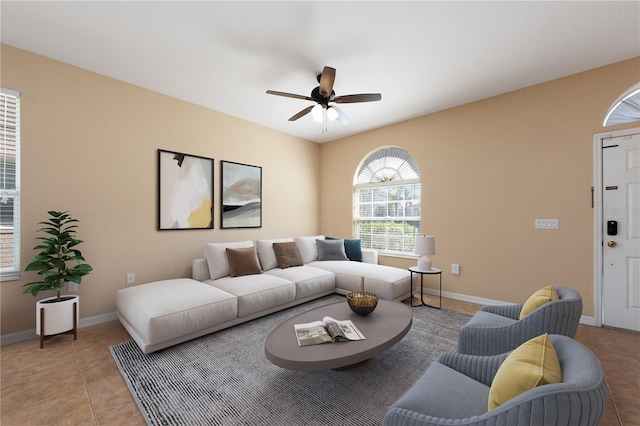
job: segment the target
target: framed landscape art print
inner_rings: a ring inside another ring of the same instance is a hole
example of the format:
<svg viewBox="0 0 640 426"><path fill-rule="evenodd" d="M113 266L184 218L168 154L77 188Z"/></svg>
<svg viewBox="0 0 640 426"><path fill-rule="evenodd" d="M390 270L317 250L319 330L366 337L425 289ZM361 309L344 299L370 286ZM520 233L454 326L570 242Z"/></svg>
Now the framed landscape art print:
<svg viewBox="0 0 640 426"><path fill-rule="evenodd" d="M221 161L221 228L225 229L232 228L260 228L262 224L262 167L226 161Z"/></svg>
<svg viewBox="0 0 640 426"><path fill-rule="evenodd" d="M158 149L158 230L213 229L213 187L214 159Z"/></svg>

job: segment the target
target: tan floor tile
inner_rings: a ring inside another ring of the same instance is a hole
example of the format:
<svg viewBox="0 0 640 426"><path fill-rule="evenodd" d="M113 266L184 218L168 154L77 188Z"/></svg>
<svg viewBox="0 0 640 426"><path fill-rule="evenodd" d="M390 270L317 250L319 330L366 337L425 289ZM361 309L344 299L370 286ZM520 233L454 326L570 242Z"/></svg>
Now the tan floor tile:
<svg viewBox="0 0 640 426"><path fill-rule="evenodd" d="M120 376L121 374L111 354L107 355L80 361L80 365L84 376L85 383L89 383L113 376Z"/></svg>
<svg viewBox="0 0 640 426"><path fill-rule="evenodd" d="M119 376L112 376L90 383L86 385L87 390L95 417L98 418L106 415L124 405L130 404L134 403L133 399L123 378L120 374Z"/></svg>
<svg viewBox="0 0 640 426"><path fill-rule="evenodd" d="M606 404L604 413L599 426L619 426L620 424L616 410L616 408L612 400L608 397Z"/></svg>
<svg viewBox="0 0 640 426"><path fill-rule="evenodd" d="M30 403L22 406L18 406L2 403L2 409L0 421L3 426L22 425L49 425L72 424L76 425L88 422L92 420L93 416L86 391L84 387L80 387L64 392L60 392L55 396L51 398L42 400L34 400Z"/></svg>
<svg viewBox="0 0 640 426"><path fill-rule="evenodd" d="M630 425L628 426L636 425L640 425L640 407L638 401L638 394L636 394L636 399L635 403L616 403L616 406L622 425Z"/></svg>
<svg viewBox="0 0 640 426"><path fill-rule="evenodd" d="M135 403L132 402L131 404L123 405L119 407L115 410L97 419L97 424L100 426L143 426L146 424L142 416Z"/></svg>
<svg viewBox="0 0 640 426"><path fill-rule="evenodd" d="M71 363L66 366L56 366L41 370L37 374L30 371L25 371L21 370L21 374L17 375L13 375L7 380L3 379L2 384L3 395L2 400L3 408L5 404L35 404L41 400L56 397L61 390L68 390L78 388L84 389L84 380L78 362L71 358Z"/></svg>
<svg viewBox="0 0 640 426"><path fill-rule="evenodd" d="M589 328L593 328L593 327L581 324L579 324L577 332L574 338L579 342L590 349L595 352L594 348L595 348L593 340Z"/></svg>

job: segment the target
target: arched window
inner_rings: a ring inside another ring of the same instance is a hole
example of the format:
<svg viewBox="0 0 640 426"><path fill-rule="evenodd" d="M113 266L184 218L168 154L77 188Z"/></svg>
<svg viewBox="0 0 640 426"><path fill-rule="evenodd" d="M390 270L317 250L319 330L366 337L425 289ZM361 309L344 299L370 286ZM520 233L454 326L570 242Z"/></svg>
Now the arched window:
<svg viewBox="0 0 640 426"><path fill-rule="evenodd" d="M384 147L373 152L364 159L354 176L353 199L354 236L362 241L362 248L373 248L384 254L414 254L415 238L420 232L421 204L421 186L419 169L413 157L405 150L395 147Z"/></svg>
<svg viewBox="0 0 640 426"><path fill-rule="evenodd" d="M640 82L637 83L622 94L612 105L609 109L604 121L603 126L608 126L618 124L631 122L640 120Z"/></svg>

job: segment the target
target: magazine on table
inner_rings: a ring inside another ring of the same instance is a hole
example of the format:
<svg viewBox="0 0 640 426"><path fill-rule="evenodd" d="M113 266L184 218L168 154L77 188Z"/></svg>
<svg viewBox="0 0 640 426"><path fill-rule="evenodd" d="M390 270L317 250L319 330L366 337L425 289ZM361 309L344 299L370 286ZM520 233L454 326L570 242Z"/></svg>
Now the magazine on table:
<svg viewBox="0 0 640 426"><path fill-rule="evenodd" d="M327 316L320 321L302 324L295 324L294 327L299 346L304 346L336 342L346 341L365 340L364 336L351 320L336 320Z"/></svg>

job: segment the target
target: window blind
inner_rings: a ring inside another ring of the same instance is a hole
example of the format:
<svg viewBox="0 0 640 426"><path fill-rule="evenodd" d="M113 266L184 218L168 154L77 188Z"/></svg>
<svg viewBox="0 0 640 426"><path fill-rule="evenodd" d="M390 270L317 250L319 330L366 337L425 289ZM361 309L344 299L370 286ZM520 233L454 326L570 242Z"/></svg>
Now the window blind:
<svg viewBox="0 0 640 426"><path fill-rule="evenodd" d="M19 124L20 120L19 107L19 93L1 87L0 92L0 273L3 280L20 278L20 210L20 167Z"/></svg>

